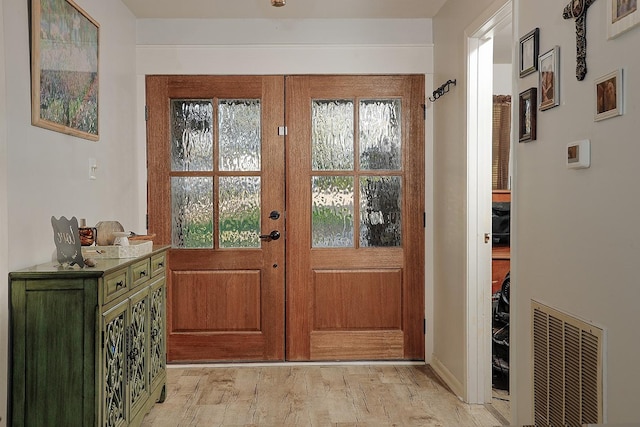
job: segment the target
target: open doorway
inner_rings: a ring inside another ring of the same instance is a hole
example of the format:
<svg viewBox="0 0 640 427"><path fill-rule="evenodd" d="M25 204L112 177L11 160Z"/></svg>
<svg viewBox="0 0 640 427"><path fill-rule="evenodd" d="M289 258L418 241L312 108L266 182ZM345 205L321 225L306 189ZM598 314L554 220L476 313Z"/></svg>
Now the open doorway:
<svg viewBox="0 0 640 427"><path fill-rule="evenodd" d="M509 394L510 304L510 252L511 172L512 114L513 100L511 95L513 82L512 75L512 23L509 18L500 24L496 29L493 39L493 104L492 131L492 169L491 173L492 191L492 257L491 261L492 339L491 347L492 351L492 403L508 420L510 398Z"/></svg>
<svg viewBox="0 0 640 427"><path fill-rule="evenodd" d="M495 307L493 296L501 285L508 270L509 252L505 236L494 235L493 218L494 196L501 203L510 202L509 183L512 109L510 97L513 92L511 59L512 55L512 4L510 0L496 0L467 30L468 127L467 132L467 207L467 260L467 402L472 403L495 403L493 396L493 344ZM504 393L499 402L504 402L504 418L509 419L508 393ZM502 261L494 269L494 248L501 252ZM504 129L496 122L496 109L505 120ZM500 133L505 134L504 138L498 138ZM496 238L499 244L493 245ZM508 324L503 332L509 330Z"/></svg>

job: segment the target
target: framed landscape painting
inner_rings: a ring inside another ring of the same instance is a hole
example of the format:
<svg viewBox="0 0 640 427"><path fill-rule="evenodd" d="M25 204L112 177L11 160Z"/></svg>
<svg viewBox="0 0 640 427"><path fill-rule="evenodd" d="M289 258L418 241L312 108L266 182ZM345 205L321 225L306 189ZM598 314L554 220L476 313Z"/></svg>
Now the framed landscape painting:
<svg viewBox="0 0 640 427"><path fill-rule="evenodd" d="M71 0L31 0L31 57L32 125L95 141L99 140L98 125L98 76L99 24Z"/></svg>

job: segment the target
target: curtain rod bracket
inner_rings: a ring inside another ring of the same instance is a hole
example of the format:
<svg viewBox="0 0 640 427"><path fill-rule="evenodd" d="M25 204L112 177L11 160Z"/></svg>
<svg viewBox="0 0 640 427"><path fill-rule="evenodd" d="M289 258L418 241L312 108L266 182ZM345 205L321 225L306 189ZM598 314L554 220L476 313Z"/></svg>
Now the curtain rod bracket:
<svg viewBox="0 0 640 427"><path fill-rule="evenodd" d="M451 85L456 86L456 79L452 80L450 79L433 92L432 96L428 98L431 102L434 102L439 98L445 94L449 92L450 88Z"/></svg>

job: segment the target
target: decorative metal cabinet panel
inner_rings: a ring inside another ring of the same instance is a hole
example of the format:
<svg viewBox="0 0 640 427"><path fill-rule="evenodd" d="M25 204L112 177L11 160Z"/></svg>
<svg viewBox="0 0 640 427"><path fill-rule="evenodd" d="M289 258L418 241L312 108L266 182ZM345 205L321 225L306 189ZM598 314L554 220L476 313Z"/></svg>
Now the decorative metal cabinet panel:
<svg viewBox="0 0 640 427"><path fill-rule="evenodd" d="M99 259L96 268L60 268L53 262L10 273L10 377L9 426L47 426L138 426L154 404L164 400L166 377L166 310L165 260L167 247L155 247L152 253L134 259Z"/></svg>

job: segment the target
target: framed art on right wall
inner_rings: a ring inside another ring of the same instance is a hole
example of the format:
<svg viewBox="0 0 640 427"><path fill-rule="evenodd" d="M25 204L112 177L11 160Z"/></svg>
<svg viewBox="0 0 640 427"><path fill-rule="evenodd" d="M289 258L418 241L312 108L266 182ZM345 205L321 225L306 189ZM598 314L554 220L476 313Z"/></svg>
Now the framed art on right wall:
<svg viewBox="0 0 640 427"><path fill-rule="evenodd" d="M640 24L640 13L638 10L638 0L607 0L607 23L608 39L612 39Z"/></svg>
<svg viewBox="0 0 640 427"><path fill-rule="evenodd" d="M537 125L536 122L537 100L537 89L534 87L520 93L519 98L519 142L527 142L536 140L536 129Z"/></svg>
<svg viewBox="0 0 640 427"><path fill-rule="evenodd" d="M560 50L559 46L555 46L554 48L544 53L539 56L539 81L538 85L539 107L540 110L546 110L554 107L560 105L560 75L559 71L560 65Z"/></svg>
<svg viewBox="0 0 640 427"><path fill-rule="evenodd" d="M594 119L597 121L621 115L623 114L623 76L622 69L618 69L595 80L595 94L596 102L595 115Z"/></svg>
<svg viewBox="0 0 640 427"><path fill-rule="evenodd" d="M523 77L532 73L539 69L537 60L539 53L539 28L535 28L520 39L519 44L519 55L520 59L519 68L519 76Z"/></svg>

